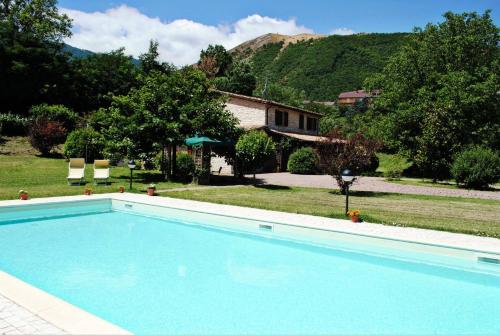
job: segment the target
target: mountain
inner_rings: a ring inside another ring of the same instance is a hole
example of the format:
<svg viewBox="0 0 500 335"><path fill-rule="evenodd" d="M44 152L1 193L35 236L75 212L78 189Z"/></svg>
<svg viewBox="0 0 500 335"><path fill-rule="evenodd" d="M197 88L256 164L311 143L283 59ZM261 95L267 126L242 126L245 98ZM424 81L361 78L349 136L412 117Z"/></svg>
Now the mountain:
<svg viewBox="0 0 500 335"><path fill-rule="evenodd" d="M64 44L64 51L71 53L73 57L78 58L84 58L89 56L95 54L94 52L88 50L82 49L66 44Z"/></svg>
<svg viewBox="0 0 500 335"><path fill-rule="evenodd" d="M309 99L319 101L334 101L340 92L354 90L362 88L364 80L368 77L382 70L389 57L395 53L404 43L407 33L395 33L383 34L375 33L373 34L358 34L346 36L333 35L329 36L306 34L291 36L275 34L267 34L246 42L232 49L231 52L236 59L247 59L252 60L257 77L257 87L262 88L265 82L282 84L304 91Z"/></svg>
<svg viewBox="0 0 500 335"><path fill-rule="evenodd" d="M66 44L64 44L64 46L63 50L70 53L74 58L84 58L95 54L97 53L88 50L82 49ZM137 58L132 58L132 63L137 66L141 65L140 64L140 60L136 59Z"/></svg>

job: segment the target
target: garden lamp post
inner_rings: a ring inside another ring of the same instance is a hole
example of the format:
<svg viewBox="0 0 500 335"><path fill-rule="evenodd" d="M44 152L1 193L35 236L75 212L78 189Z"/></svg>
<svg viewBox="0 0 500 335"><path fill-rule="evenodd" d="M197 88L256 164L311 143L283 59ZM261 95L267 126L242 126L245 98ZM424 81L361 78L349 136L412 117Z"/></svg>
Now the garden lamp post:
<svg viewBox="0 0 500 335"><path fill-rule="evenodd" d="M349 205L349 188L352 183L353 182L355 177L350 169L346 169L341 172L341 178L344 183L346 194L345 212L347 216Z"/></svg>
<svg viewBox="0 0 500 335"><path fill-rule="evenodd" d="M130 183L129 188L131 191L132 187L133 171L135 169L136 165L135 161L133 160L129 160L128 165L128 166L130 170Z"/></svg>

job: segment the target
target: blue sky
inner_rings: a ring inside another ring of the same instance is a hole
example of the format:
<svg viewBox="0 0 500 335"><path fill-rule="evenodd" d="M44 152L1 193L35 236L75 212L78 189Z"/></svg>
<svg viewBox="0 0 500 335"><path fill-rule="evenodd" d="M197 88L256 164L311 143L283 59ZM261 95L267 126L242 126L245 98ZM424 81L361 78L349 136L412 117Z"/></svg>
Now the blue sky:
<svg viewBox="0 0 500 335"><path fill-rule="evenodd" d="M187 0L128 0L114 1L92 0L59 0L59 8L73 19L73 36L65 41L74 46L103 53L123 46L130 55L137 56L145 51L151 39L157 40L160 44L160 56L163 60L179 65L189 64L197 60L200 50L211 44L222 44L227 48L231 48L245 41L267 33L278 33L292 35L301 33L334 34L344 35L363 32L409 32L416 26L422 27L429 22L435 23L442 20L442 14L447 11L459 12L470 11L484 12L487 8L493 10L492 17L496 24L500 26L500 0L352 0L348 1L332 0L310 0L306 1L288 0L207 0L203 1Z"/></svg>
<svg viewBox="0 0 500 335"><path fill-rule="evenodd" d="M125 4L138 9L147 16L159 17L163 20L170 21L177 19L189 19L206 24L215 25L233 22L241 18L252 14L287 19L292 17L296 19L298 23L313 29L316 33L327 34L332 30L341 27L348 28L358 32L386 32L409 31L415 26L423 26L428 22L438 22L444 12L450 10L455 12L474 11L482 12L487 9L492 9L495 22L500 22L500 0L415 0L411 1L403 0L353 0L349 1L329 0L288 1L282 0L218 0L206 1L184 0L133 0L113 1L91 0L63 0L58 3L63 7L77 9L85 11L102 11L121 4Z"/></svg>

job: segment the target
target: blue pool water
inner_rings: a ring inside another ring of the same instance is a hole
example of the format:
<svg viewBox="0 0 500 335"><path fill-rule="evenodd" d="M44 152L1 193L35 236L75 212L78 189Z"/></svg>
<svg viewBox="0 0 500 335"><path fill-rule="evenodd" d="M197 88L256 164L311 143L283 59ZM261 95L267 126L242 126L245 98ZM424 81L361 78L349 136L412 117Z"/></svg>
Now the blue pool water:
<svg viewBox="0 0 500 335"><path fill-rule="evenodd" d="M0 269L113 323L138 334L358 334L500 334L500 276L490 272L469 271L339 250L274 239L269 237L233 232L119 212L109 212L6 224L0 224Z"/></svg>

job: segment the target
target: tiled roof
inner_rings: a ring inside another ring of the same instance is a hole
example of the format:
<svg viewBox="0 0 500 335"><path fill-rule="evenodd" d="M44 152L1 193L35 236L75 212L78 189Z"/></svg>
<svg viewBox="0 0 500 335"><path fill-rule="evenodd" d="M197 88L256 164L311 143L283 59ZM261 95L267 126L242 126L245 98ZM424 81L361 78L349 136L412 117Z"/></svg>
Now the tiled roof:
<svg viewBox="0 0 500 335"><path fill-rule="evenodd" d="M362 90L359 90L357 91L343 92L339 94L339 97L340 99L345 98L366 98L371 97L371 94L368 93Z"/></svg>
<svg viewBox="0 0 500 335"><path fill-rule="evenodd" d="M269 100L266 100L261 98L243 95L229 92L221 91L217 91L223 94L232 97L246 100L260 103L269 105L270 106L285 108L291 110L297 111L303 113L305 113L322 117L324 115L323 114L316 112L284 104Z"/></svg>

